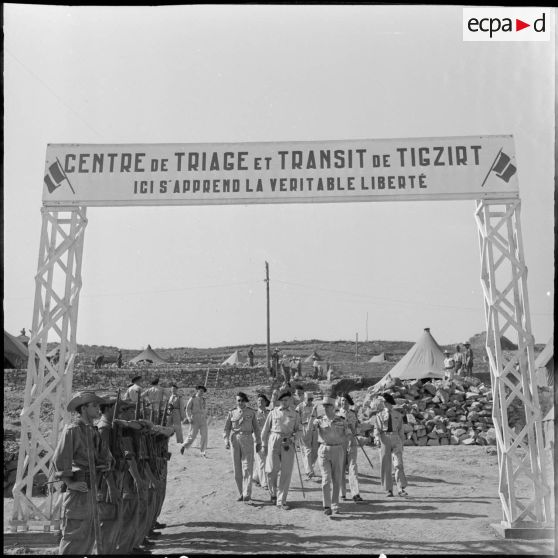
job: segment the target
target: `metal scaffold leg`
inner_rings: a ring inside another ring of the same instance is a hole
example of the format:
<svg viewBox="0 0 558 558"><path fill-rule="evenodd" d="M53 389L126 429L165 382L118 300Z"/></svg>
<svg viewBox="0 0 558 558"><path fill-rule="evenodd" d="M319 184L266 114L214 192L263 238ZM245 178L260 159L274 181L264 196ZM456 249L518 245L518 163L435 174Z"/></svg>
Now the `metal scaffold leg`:
<svg viewBox="0 0 558 558"><path fill-rule="evenodd" d="M534 340L531 329L527 291L527 270L524 260L520 222L520 199L507 200L478 200L476 207L476 219L478 227L481 261L481 282L483 290L487 332L486 347L490 366L493 400L493 418L497 441L499 472L499 494L503 511L503 522L495 526L505 537L544 538L552 534L549 484L545 475L544 453L539 400L534 361ZM503 352L501 340L505 333L517 339L517 350L511 354Z"/></svg>
<svg viewBox="0 0 558 558"><path fill-rule="evenodd" d="M82 285L81 272L84 234L87 223L85 207L72 208L42 209L42 227L39 254L38 269L35 279L35 298L31 333L28 346L29 352L28 368L21 419L21 434L16 481L13 489L14 507L10 522L10 530L17 531L60 529L61 494L54 483L45 496L34 497L33 488L39 478L43 487L50 476L50 462L62 428L69 418L66 407L71 395L73 370L77 350L76 331L80 290ZM48 348L47 342L59 342L58 362L47 359ZM45 416L52 416L52 420L45 420Z"/></svg>

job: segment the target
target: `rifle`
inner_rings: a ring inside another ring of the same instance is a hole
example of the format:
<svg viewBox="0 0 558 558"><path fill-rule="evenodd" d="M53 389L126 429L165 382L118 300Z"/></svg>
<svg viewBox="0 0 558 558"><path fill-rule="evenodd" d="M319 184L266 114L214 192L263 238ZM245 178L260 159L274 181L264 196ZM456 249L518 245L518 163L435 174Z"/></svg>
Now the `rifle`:
<svg viewBox="0 0 558 558"><path fill-rule="evenodd" d="M117 395L117 399L114 406L113 411L112 419L111 423L111 427L114 428L115 424L115 420L117 417L118 406L121 399L120 396L120 389L118 389Z"/></svg>
<svg viewBox="0 0 558 558"><path fill-rule="evenodd" d="M161 400L159 403L159 408L157 414L157 419L155 423L156 424L161 425L162 423L163 402L162 400Z"/></svg>
<svg viewBox="0 0 558 558"><path fill-rule="evenodd" d="M136 421L140 419L140 403L141 405L139 394L138 395L138 399L136 403L135 414L135 419Z"/></svg>
<svg viewBox="0 0 558 558"><path fill-rule="evenodd" d="M94 534L96 550L97 555L103 554L101 537L100 532L100 527L98 511L97 494L97 481L94 455L92 455L92 446L91 433L92 425L86 425L86 446L90 478L91 488L90 492L93 520Z"/></svg>
<svg viewBox="0 0 558 558"><path fill-rule="evenodd" d="M162 426L166 426L168 415L169 401L167 398L166 402L162 419L161 424Z"/></svg>

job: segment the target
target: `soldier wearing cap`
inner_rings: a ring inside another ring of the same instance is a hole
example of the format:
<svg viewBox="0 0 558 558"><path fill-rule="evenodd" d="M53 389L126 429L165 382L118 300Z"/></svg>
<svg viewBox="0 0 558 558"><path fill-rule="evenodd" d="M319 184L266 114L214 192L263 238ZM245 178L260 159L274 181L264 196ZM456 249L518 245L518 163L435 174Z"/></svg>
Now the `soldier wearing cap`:
<svg viewBox="0 0 558 558"><path fill-rule="evenodd" d="M268 488L267 474L265 472L265 456L260 446L260 451L256 451L255 456L253 480L256 485L266 489ZM256 414L256 420L261 433L267 417L269 413L269 409L270 401L264 393L259 393L257 396L257 404L255 412Z"/></svg>
<svg viewBox="0 0 558 558"><path fill-rule="evenodd" d="M344 458L342 470L341 495L342 499L346 501L346 481L345 470L348 469L349 484L353 500L356 502L362 502L363 500L359 493L358 470L357 460L358 444L356 439L357 427L359 422L356 412L350 408L354 403L349 393L344 393L340 396L338 415L344 417L347 421L350 431L350 435L346 438L344 448Z"/></svg>
<svg viewBox="0 0 558 558"><path fill-rule="evenodd" d="M205 458L208 438L208 433L206 409L206 401L203 394L207 392L206 386L198 385L196 388L196 392L189 400L186 407L186 414L191 426L186 440L182 445L180 451L182 455L192 444L200 432L200 452Z"/></svg>
<svg viewBox="0 0 558 558"><path fill-rule="evenodd" d="M70 401L67 407L67 411L77 413L77 417L69 424L65 426L54 452L52 460L55 471L55 478L64 481L67 490L64 495L62 507L62 536L59 547L59 554L79 554L84 555L92 552L95 546L99 554L104 553L99 535L98 512L96 497L96 474L112 469L113 458L107 447L103 444L93 421L99 417L100 411L99 406L104 400L92 391L83 391L76 394Z"/></svg>
<svg viewBox="0 0 558 558"><path fill-rule="evenodd" d="M229 411L225 423L224 431L225 447L231 450L235 479L239 493L238 501L250 502L251 498L253 469L254 463L254 443L258 453L261 449L260 429L256 417L256 412L247 406L248 398L245 393L239 392L236 396L236 408Z"/></svg>
<svg viewBox="0 0 558 558"><path fill-rule="evenodd" d="M317 435L316 431L312 428L311 421L314 417L314 396L312 392L305 392L303 401L297 405L296 410L300 416L302 430L302 434L300 438L300 442L303 466L308 481L314 476L314 465L317 459L318 443Z"/></svg>
<svg viewBox="0 0 558 558"><path fill-rule="evenodd" d="M318 461L322 474L322 497L325 516L339 511L339 495L342 478L342 473L345 439L350 433L347 420L343 417L335 414L335 399L325 396L321 401L326 414L312 420L312 428L316 429L320 446L318 450Z"/></svg>
<svg viewBox="0 0 558 558"><path fill-rule="evenodd" d="M123 397L123 400L132 401L130 402L136 403L140 400L142 393L141 384L140 384L142 377L138 375L133 377L129 386Z"/></svg>
<svg viewBox="0 0 558 558"><path fill-rule="evenodd" d="M449 380L453 380L455 372L455 362L453 357L448 350L444 350L444 375L445 379Z"/></svg>
<svg viewBox="0 0 558 558"><path fill-rule="evenodd" d="M279 393L277 399L280 406L273 409L268 415L262 431L263 452L267 454L265 470L268 475L268 486L271 496L271 502L284 510L288 510L287 499L295 456L295 449L294 438L300 430L300 419L298 413L293 409L289 408L291 397L291 392L286 390ZM279 474L280 478L278 483Z"/></svg>
<svg viewBox="0 0 558 558"><path fill-rule="evenodd" d="M182 421L184 420L185 416L184 408L182 398L178 393L178 387L175 383L171 383L171 394L168 400L171 423L170 423L175 433L177 443L182 444L184 440L183 441Z"/></svg>
<svg viewBox="0 0 558 558"><path fill-rule="evenodd" d="M384 403L384 408L376 414L375 423L375 434L376 445L380 445L381 449L381 471L380 471L382 486L387 493L387 497L393 497L392 460L395 468L395 479L398 489L399 496L408 496L405 490L407 483L403 465L403 443L404 439L403 418L401 414L392 408L396 401L391 394L384 392L382 396Z"/></svg>

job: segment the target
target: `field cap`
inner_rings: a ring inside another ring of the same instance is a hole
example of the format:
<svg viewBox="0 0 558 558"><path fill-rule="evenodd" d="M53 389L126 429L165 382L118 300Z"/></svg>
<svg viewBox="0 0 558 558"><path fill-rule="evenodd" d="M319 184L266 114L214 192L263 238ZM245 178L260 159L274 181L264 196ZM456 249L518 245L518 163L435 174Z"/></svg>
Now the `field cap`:
<svg viewBox="0 0 558 558"><path fill-rule="evenodd" d="M354 402L350 394L345 392L340 395L340 397L345 398L349 403L352 407L354 404Z"/></svg>
<svg viewBox="0 0 558 558"><path fill-rule="evenodd" d="M266 406L270 404L270 400L268 398L264 393L258 393L257 396L259 399L260 397L265 400L266 404Z"/></svg>
<svg viewBox="0 0 558 558"><path fill-rule="evenodd" d="M139 374L138 376L134 376L131 380L132 383L134 383L139 380L141 380L142 377Z"/></svg>
<svg viewBox="0 0 558 558"><path fill-rule="evenodd" d="M292 394L291 394L290 390L282 390L279 394L277 400L281 400L286 397L291 397Z"/></svg>
<svg viewBox="0 0 558 558"><path fill-rule="evenodd" d="M235 396L241 399L245 402L248 402L249 400L247 396L244 392L238 392Z"/></svg>
<svg viewBox="0 0 558 558"><path fill-rule="evenodd" d="M76 410L76 408L82 405L93 402L101 404L105 401L103 398L98 396L95 392L90 390L79 392L72 398L68 404L67 409L70 413Z"/></svg>

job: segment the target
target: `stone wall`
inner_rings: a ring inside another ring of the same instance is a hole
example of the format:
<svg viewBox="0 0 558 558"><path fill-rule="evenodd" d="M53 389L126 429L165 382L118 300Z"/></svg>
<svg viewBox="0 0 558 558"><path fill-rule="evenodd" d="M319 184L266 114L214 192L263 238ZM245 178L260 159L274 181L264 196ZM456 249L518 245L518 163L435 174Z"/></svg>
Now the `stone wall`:
<svg viewBox="0 0 558 558"><path fill-rule="evenodd" d="M120 369L114 368L104 368L97 370L90 366L76 368L73 373L73 392L82 389L93 389L107 391L114 391L127 388L132 377L140 374L143 379L143 386L148 387L151 381L156 377L160 378L160 385L166 387L175 382L184 393L188 393L197 385L204 385L208 369L187 369L179 367L141 367ZM224 389L232 388L236 386L249 386L269 383L269 377L266 369L262 367L230 367L220 368L216 386L209 385L209 388ZM27 370L4 370L4 389L25 389Z"/></svg>

